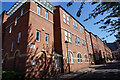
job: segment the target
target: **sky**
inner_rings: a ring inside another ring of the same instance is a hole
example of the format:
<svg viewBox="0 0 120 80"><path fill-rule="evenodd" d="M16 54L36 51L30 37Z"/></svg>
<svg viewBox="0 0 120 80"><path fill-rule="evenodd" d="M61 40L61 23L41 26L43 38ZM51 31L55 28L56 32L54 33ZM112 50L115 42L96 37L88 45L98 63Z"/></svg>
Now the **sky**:
<svg viewBox="0 0 120 80"><path fill-rule="evenodd" d="M100 15L94 19L93 18L89 20L84 22L83 20L87 18L89 14L90 12L91 14L91 12L95 7L96 6L91 6L87 1L86 4L83 9L81 15L82 13L81 17L77 17L76 14L80 6L80 2L77 2L73 3L73 5L69 7L66 6L68 2L51 2L51 4L55 6L60 5L68 12L80 22L85 28L86 29L90 32L91 32L96 35L103 40L102 38L110 34L111 33L104 32L106 31L102 31L99 29L99 25L100 26L103 24L94 25L95 22L103 18L105 18L103 17L107 14L105 14L102 16ZM2 11L3 13L4 10L8 11L12 5L16 2L3 2L2 5L2 10L0 13L0 15ZM112 36L110 36L104 39L105 40L109 43L111 43L115 41L116 39L113 34Z"/></svg>

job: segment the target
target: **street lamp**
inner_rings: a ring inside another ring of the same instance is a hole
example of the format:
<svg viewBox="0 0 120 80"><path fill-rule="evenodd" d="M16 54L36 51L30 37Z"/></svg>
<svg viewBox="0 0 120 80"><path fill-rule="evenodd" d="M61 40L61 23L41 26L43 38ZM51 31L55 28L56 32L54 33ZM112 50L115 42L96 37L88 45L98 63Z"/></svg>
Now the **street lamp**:
<svg viewBox="0 0 120 80"><path fill-rule="evenodd" d="M67 50L67 55L68 53L68 43L70 42L66 41L65 42ZM69 71L70 74L70 62L69 64L70 60L69 59L68 63ZM69 55L66 57L69 58Z"/></svg>

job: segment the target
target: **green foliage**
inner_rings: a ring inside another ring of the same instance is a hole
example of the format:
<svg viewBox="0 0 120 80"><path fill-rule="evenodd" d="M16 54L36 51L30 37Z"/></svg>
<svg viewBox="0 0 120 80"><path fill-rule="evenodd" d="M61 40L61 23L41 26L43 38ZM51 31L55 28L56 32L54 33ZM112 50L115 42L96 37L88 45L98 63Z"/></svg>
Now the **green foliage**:
<svg viewBox="0 0 120 80"><path fill-rule="evenodd" d="M2 80L24 80L24 74L22 73L20 73L12 71L2 71Z"/></svg>
<svg viewBox="0 0 120 80"><path fill-rule="evenodd" d="M97 16L107 14L104 18L99 20L100 21L95 22L94 25L98 24L102 24L103 25L99 26L100 30L101 28L103 32L104 31L111 33L107 36L106 37L110 36L116 32L116 31L120 29L119 25L120 27L120 20L117 18L120 17L120 2L90 2L91 6L93 5L97 5L96 6L91 12L90 14L89 12L88 18L87 18L83 21L91 20L89 19L94 18L94 20ZM85 2L81 2L80 7L77 13L77 16L80 17L81 15L82 10L85 4ZM73 1L69 2L67 5L68 7L72 5L73 3Z"/></svg>

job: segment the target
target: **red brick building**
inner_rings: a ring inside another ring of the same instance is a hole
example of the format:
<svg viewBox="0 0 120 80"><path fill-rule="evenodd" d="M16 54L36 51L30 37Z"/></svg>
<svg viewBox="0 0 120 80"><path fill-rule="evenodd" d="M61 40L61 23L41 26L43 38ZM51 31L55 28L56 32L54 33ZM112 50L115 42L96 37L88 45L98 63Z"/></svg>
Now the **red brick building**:
<svg viewBox="0 0 120 80"><path fill-rule="evenodd" d="M93 54L92 44L90 35L88 31L86 29L85 32L86 40L87 44L86 42L88 50L89 58L91 65L94 61Z"/></svg>
<svg viewBox="0 0 120 80"><path fill-rule="evenodd" d="M40 75L42 72L43 71L50 74L46 74L49 75L51 75L51 71L53 66L54 66L53 62L54 58L54 46L53 27L53 11L55 8L50 3L46 2L40 2L39 0L35 1L26 2L26 0L22 1L24 2L17 2L2 16L6 16L5 17L3 20L3 25L6 25L4 26L3 27L5 32L3 38L4 39L3 44L3 53L2 57L3 61L3 70L9 70L9 71L13 70L21 72L28 72L26 75L26 77L31 77L34 75L41 77L41 76L44 77L44 74Z"/></svg>
<svg viewBox="0 0 120 80"><path fill-rule="evenodd" d="M54 13L54 32L55 50L58 54L62 56L63 60L62 58L62 69L63 67L64 71L66 71L70 69L70 71L73 71L78 69L81 68L89 66L88 53L86 42L85 31L84 26L82 25L63 8L60 6L56 6L56 9L54 11L55 15ZM58 46L59 45L61 46Z"/></svg>
<svg viewBox="0 0 120 80"><path fill-rule="evenodd" d="M82 24L78 21L69 13L63 8L60 6L55 6L57 7L52 6L49 2L45 1L46 2L40 2L40 0L30 0L30 2L25 2L28 0L25 0L21 2L20 1L16 2L8 11L4 11L2 15L2 20L3 44L3 51L2 55L3 63L3 70L5 70L12 71L12 70L20 72L26 72L25 78L39 78L57 74L61 72L68 72L80 69L80 68L87 67L93 62L96 60L99 62L100 57L98 53L101 52L101 56L103 59L103 52L105 52L104 47L104 45L100 39L96 36L91 33L88 32Z"/></svg>

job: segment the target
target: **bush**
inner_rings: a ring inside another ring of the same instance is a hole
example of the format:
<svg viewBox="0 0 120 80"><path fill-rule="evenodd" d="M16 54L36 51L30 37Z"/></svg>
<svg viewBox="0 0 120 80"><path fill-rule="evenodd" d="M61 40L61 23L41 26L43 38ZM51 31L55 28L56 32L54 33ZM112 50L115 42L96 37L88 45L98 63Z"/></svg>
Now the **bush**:
<svg viewBox="0 0 120 80"><path fill-rule="evenodd" d="M24 74L23 73L19 73L14 71L2 71L2 80L24 80Z"/></svg>

